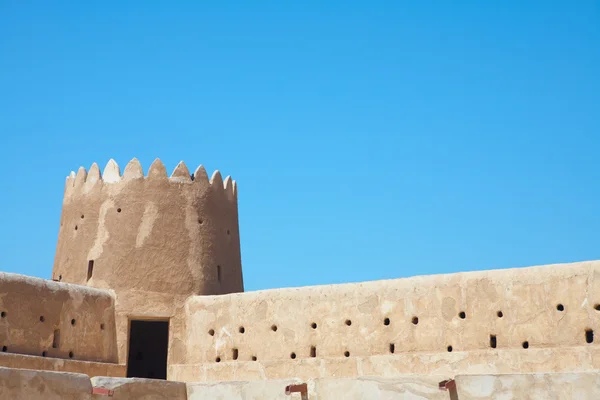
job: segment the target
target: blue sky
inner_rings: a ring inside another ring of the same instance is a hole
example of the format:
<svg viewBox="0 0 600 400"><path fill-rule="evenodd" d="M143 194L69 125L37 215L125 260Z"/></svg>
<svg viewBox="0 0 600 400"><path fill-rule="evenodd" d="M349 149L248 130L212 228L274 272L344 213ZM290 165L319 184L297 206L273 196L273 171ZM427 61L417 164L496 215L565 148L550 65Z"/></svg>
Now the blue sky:
<svg viewBox="0 0 600 400"><path fill-rule="evenodd" d="M216 169L238 180L243 267L246 290L366 280L599 259L600 255L600 7L597 1L529 1L295 2L21 1L3 0L0 9L0 270L49 278L57 239L65 175L82 165L88 168L95 160L103 167L111 157L123 166L136 156L146 169L159 156L171 171L181 159L192 169L202 163L210 173Z"/></svg>

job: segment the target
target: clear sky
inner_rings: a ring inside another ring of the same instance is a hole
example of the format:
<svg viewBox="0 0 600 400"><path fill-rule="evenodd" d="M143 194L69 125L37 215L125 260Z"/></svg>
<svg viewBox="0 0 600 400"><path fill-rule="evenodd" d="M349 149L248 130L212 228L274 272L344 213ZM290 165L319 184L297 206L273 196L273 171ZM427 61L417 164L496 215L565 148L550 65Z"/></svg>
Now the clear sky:
<svg viewBox="0 0 600 400"><path fill-rule="evenodd" d="M246 290L381 279L416 275L600 259L600 4L596 1L302 1L243 2L161 1L46 1L0 0L0 270L50 278L57 237L65 178L72 169L114 159L123 167L133 157L140 159L146 172L151 162L159 156L170 171L183 159L192 171L200 163L211 173L216 169L238 181L242 258Z"/></svg>

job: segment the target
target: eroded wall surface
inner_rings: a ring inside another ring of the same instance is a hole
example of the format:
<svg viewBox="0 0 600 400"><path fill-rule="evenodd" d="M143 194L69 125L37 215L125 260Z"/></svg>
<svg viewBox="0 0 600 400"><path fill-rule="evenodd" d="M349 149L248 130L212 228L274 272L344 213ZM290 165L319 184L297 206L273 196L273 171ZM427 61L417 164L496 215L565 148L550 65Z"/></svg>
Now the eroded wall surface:
<svg viewBox="0 0 600 400"><path fill-rule="evenodd" d="M95 377L91 379L92 387L107 389L111 391L110 396L111 400L187 400L186 383L174 382L162 380L140 379L135 378L123 379L108 377ZM92 399L104 400L107 396L99 395L95 395Z"/></svg>
<svg viewBox="0 0 600 400"><path fill-rule="evenodd" d="M92 385L88 376L81 374L54 372L4 368L0 367L0 399L21 400L91 400L92 393Z"/></svg>
<svg viewBox="0 0 600 400"><path fill-rule="evenodd" d="M114 297L109 291L57 282L14 274L0 272L0 345L3 352L65 359L108 362L116 362L117 356Z"/></svg>
<svg viewBox="0 0 600 400"><path fill-rule="evenodd" d="M204 365L257 360L265 365L277 361L292 365L313 359L367 357L393 354L395 358L405 354L450 354L459 352L468 358L472 352L492 351L478 362L485 364L487 355L509 350L526 355L535 350L550 348L583 348L585 353L598 345L597 334L600 328L600 262L585 262L572 264L418 277L377 282L272 290L218 296L192 297L187 302L187 363ZM577 358L567 356L557 368L567 367L564 363L578 363ZM576 350L568 350L567 354L577 354Z"/></svg>

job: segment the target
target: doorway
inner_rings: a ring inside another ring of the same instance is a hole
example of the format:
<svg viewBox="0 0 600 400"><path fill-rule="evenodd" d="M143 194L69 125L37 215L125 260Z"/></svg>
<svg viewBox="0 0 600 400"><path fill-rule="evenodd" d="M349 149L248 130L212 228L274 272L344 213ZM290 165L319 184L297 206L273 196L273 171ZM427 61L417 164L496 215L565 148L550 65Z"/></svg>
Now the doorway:
<svg viewBox="0 0 600 400"><path fill-rule="evenodd" d="M167 361L169 329L169 321L158 321L130 320L129 345L129 349L127 367L127 377L132 377L156 379L167 379Z"/></svg>

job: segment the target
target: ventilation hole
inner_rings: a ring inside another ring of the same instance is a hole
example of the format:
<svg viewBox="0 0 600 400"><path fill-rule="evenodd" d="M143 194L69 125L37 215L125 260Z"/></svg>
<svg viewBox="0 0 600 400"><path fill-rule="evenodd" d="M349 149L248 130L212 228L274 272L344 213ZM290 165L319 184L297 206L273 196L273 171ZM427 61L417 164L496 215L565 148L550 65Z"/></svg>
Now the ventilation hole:
<svg viewBox="0 0 600 400"><path fill-rule="evenodd" d="M54 330L54 331L52 347L55 348L59 348L60 342L60 331L61 330L58 329Z"/></svg>
<svg viewBox="0 0 600 400"><path fill-rule="evenodd" d="M522 346L525 350L526 349L530 346L529 345L528 341L524 341L522 344Z"/></svg>
<svg viewBox="0 0 600 400"><path fill-rule="evenodd" d="M296 355L293 351L290 355L291 358L294 359L296 358Z"/></svg>
<svg viewBox="0 0 600 400"><path fill-rule="evenodd" d="M497 346L497 342L496 335L490 335L490 347L492 348L496 348Z"/></svg>
<svg viewBox="0 0 600 400"><path fill-rule="evenodd" d="M251 357L252 361L257 361L257 357L255 356L253 356Z"/></svg>
<svg viewBox="0 0 600 400"><path fill-rule="evenodd" d="M316 329L317 327L317 325L314 321L311 325L312 329Z"/></svg>
<svg viewBox="0 0 600 400"><path fill-rule="evenodd" d="M390 343L389 346L389 351L392 355L395 351L395 345L394 343Z"/></svg>
<svg viewBox="0 0 600 400"><path fill-rule="evenodd" d="M104 323L101 323L100 326L100 330L104 330L105 326Z"/></svg>
<svg viewBox="0 0 600 400"><path fill-rule="evenodd" d="M208 332L210 336L214 336L215 332L214 329L210 329Z"/></svg>
<svg viewBox="0 0 600 400"><path fill-rule="evenodd" d="M0 316L1 318L5 318L6 316L6 312L2 311L0 314Z"/></svg>
<svg viewBox="0 0 600 400"><path fill-rule="evenodd" d="M233 360L237 360L238 358L238 349L234 348L232 351L232 356Z"/></svg>
<svg viewBox="0 0 600 400"><path fill-rule="evenodd" d="M227 230L227 235L230 235L230 230Z"/></svg>
<svg viewBox="0 0 600 400"><path fill-rule="evenodd" d="M349 351L345 351L344 354L345 357L349 357L350 356L350 352Z"/></svg>
<svg viewBox="0 0 600 400"><path fill-rule="evenodd" d="M556 307L556 309L560 312L564 311L564 306L562 304L558 304Z"/></svg>
<svg viewBox="0 0 600 400"><path fill-rule="evenodd" d="M593 343L594 339L594 334L592 329L586 329L585 332L586 342L589 343Z"/></svg>
<svg viewBox="0 0 600 400"><path fill-rule="evenodd" d="M466 313L463 311L462 310L459 314L459 316L461 319L465 319L466 317Z"/></svg>
<svg viewBox="0 0 600 400"><path fill-rule="evenodd" d="M417 325L419 321L418 316L417 318L416 316L412 318L412 323L415 325Z"/></svg>
<svg viewBox="0 0 600 400"><path fill-rule="evenodd" d="M59 281L63 280L62 279L62 275L59 275Z"/></svg>
<svg viewBox="0 0 600 400"><path fill-rule="evenodd" d="M314 358L315 356L316 358L316 348L315 346L311 346L310 352L310 356Z"/></svg>
<svg viewBox="0 0 600 400"><path fill-rule="evenodd" d="M40 316L39 318L40 322L44 322L45 320L44 316Z"/></svg>
<svg viewBox="0 0 600 400"><path fill-rule="evenodd" d="M242 325L240 328L239 326L239 331L241 334L245 333L245 329Z"/></svg>
<svg viewBox="0 0 600 400"><path fill-rule="evenodd" d="M88 263L87 275L87 279L88 281L92 278L94 265L94 260L89 260Z"/></svg>
<svg viewBox="0 0 600 400"><path fill-rule="evenodd" d="M3 346L2 349L3 352L7 352L7 346Z"/></svg>
<svg viewBox="0 0 600 400"><path fill-rule="evenodd" d="M351 320L347 319L345 322L345 323L347 326L351 326L352 323Z"/></svg>
<svg viewBox="0 0 600 400"><path fill-rule="evenodd" d="M121 208L117 208L117 212L120 213L122 211Z"/></svg>
<svg viewBox="0 0 600 400"><path fill-rule="evenodd" d="M42 357L46 357L47 355L47 351L43 351L42 353Z"/></svg>
<svg viewBox="0 0 600 400"><path fill-rule="evenodd" d="M221 269L220 265L217 265L217 278L218 282L221 282Z"/></svg>
<svg viewBox="0 0 600 400"><path fill-rule="evenodd" d="M80 218L83 219L84 219L84 215L82 214Z"/></svg>
<svg viewBox="0 0 600 400"><path fill-rule="evenodd" d="M198 222L200 225L203 224L203 220L202 219L198 219Z"/></svg>
<svg viewBox="0 0 600 400"><path fill-rule="evenodd" d="M74 319L71 320L71 325L75 325L76 324L76 320Z"/></svg>
<svg viewBox="0 0 600 400"><path fill-rule="evenodd" d="M594 308L596 311L600 311L600 304L596 304L594 307Z"/></svg>
<svg viewBox="0 0 600 400"><path fill-rule="evenodd" d="M278 327L276 325L272 325L271 328L272 331L275 332L277 331Z"/></svg>
<svg viewBox="0 0 600 400"><path fill-rule="evenodd" d="M74 229L77 230L78 230L78 226L76 224Z"/></svg>
<svg viewBox="0 0 600 400"><path fill-rule="evenodd" d="M450 344L447 348L448 353L449 352L452 352L453 350L453 348Z"/></svg>
<svg viewBox="0 0 600 400"><path fill-rule="evenodd" d="M502 311L498 311L497 314L498 318L502 318L503 317L503 313Z"/></svg>
<svg viewBox="0 0 600 400"><path fill-rule="evenodd" d="M74 354L71 350L69 353L69 358L73 358L74 356Z"/></svg>
<svg viewBox="0 0 600 400"><path fill-rule="evenodd" d="M390 325L390 320L389 318L385 318L383 322L385 326L386 324L386 326Z"/></svg>
<svg viewBox="0 0 600 400"><path fill-rule="evenodd" d="M216 357L215 361L218 363L222 360L221 359L220 357Z"/></svg>

